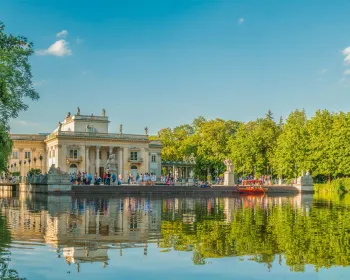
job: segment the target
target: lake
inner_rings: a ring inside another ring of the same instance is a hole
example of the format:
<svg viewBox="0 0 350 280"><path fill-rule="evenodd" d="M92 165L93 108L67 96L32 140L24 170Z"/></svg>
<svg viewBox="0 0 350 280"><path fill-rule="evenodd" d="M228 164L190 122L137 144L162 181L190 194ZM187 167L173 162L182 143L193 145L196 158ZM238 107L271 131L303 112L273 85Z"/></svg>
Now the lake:
<svg viewBox="0 0 350 280"><path fill-rule="evenodd" d="M350 195L338 196L307 195L262 197L246 196L217 197L133 196L111 197L83 197L15 194L11 192L1 192L0 233L0 279L202 279L350 279Z"/></svg>

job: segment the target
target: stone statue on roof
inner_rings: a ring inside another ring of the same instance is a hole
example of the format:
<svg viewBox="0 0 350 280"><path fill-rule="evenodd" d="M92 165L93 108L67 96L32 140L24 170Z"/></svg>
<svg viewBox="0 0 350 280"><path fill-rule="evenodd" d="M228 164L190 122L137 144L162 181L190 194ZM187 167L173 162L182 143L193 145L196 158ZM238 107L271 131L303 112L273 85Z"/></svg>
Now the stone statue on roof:
<svg viewBox="0 0 350 280"><path fill-rule="evenodd" d="M105 117L106 113L105 109L103 109L102 112L102 116Z"/></svg>
<svg viewBox="0 0 350 280"><path fill-rule="evenodd" d="M120 124L120 128L119 131L120 129L120 134L123 134L123 126L124 125Z"/></svg>
<svg viewBox="0 0 350 280"><path fill-rule="evenodd" d="M81 108L77 107L77 115L80 115L80 109Z"/></svg>
<svg viewBox="0 0 350 280"><path fill-rule="evenodd" d="M58 122L58 131L61 131L62 127L62 123L60 122Z"/></svg>
<svg viewBox="0 0 350 280"><path fill-rule="evenodd" d="M148 135L148 127L145 127L144 130L145 130L145 134Z"/></svg>

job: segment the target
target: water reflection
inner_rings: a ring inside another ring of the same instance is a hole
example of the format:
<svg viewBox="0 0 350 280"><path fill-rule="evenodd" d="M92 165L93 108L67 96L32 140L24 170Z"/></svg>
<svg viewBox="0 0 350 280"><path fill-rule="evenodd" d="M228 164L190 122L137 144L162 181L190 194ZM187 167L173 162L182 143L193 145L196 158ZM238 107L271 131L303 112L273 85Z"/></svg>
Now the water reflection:
<svg viewBox="0 0 350 280"><path fill-rule="evenodd" d="M8 246L34 247L45 244L52 248L50 252L70 265L75 265L78 272L84 263L100 263L102 268L109 266L109 252L116 249L121 257L126 249L141 248L142 255L147 256L149 245L154 244L159 250L159 257L166 257L167 251L184 251L192 255L192 262L196 265L204 265L211 259L238 257L243 261L251 261L264 264L267 270L271 270L276 263L289 267L291 271L304 271L306 264L312 264L316 271L321 267L348 266L350 262L350 217L348 213L350 206L350 197L315 197L308 195L289 197L266 197L192 198L188 197L178 198L171 197L163 198L136 197L98 198L61 196L27 195L2 192L0 202L1 209L0 224L0 234L1 271L5 274L10 258Z"/></svg>

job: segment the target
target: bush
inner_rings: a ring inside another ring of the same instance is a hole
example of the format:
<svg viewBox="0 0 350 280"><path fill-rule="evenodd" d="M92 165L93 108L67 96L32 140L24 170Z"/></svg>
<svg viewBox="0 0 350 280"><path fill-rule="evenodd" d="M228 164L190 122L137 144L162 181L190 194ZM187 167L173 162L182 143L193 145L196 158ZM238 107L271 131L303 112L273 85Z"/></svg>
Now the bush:
<svg viewBox="0 0 350 280"><path fill-rule="evenodd" d="M33 169L29 170L28 174L29 176L36 175L40 175L41 173L41 169L37 169L31 168Z"/></svg>
<svg viewBox="0 0 350 280"><path fill-rule="evenodd" d="M337 193L345 193L350 192L350 178L340 178L334 180L330 183L319 184L315 184L314 187L315 192L324 193L332 193L330 192Z"/></svg>

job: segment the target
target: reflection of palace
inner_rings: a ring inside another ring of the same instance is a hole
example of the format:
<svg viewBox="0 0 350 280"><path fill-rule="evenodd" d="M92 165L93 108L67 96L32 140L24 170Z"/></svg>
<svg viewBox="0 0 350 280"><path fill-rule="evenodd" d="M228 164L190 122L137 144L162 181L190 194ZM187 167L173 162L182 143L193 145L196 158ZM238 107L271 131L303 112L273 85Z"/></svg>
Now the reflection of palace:
<svg viewBox="0 0 350 280"><path fill-rule="evenodd" d="M144 135L124 134L121 126L118 133L109 133L108 128L109 121L103 110L102 116L86 115L81 115L79 107L77 112L74 116L69 113L66 117L51 134L38 134L32 135L14 134L10 136L14 143L12 155L10 162L11 171L17 171L25 175L30 168L41 168L45 173L52 164L66 172L74 172L78 170L82 172L95 173L103 173L107 167L107 161L110 155L115 154L115 164L118 174L123 174L124 179L127 178L127 174L132 173L136 176L137 173L143 173L147 172L154 173L159 177L161 174L161 145L159 141L149 141L147 127Z"/></svg>
<svg viewBox="0 0 350 280"><path fill-rule="evenodd" d="M122 252L125 248L144 247L144 254L147 254L147 243L157 243L160 237L161 217L161 200L151 200L145 198L135 199L127 198L105 199L73 199L68 196L41 196L31 199L27 195L19 198L6 198L6 194L1 200L1 212L7 217L12 239L19 241L27 241L44 242L56 248L58 257L64 257L67 262L76 264L78 268L81 263L90 262L101 262L103 267L108 264L108 256L107 251L111 244Z"/></svg>

